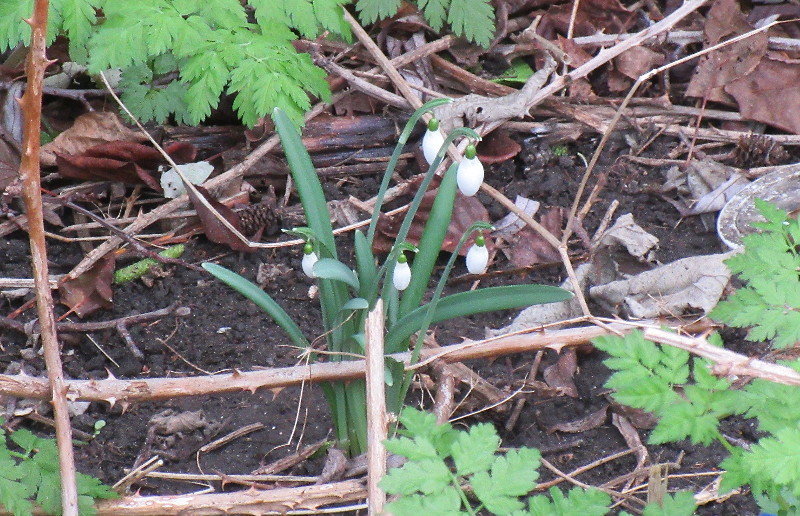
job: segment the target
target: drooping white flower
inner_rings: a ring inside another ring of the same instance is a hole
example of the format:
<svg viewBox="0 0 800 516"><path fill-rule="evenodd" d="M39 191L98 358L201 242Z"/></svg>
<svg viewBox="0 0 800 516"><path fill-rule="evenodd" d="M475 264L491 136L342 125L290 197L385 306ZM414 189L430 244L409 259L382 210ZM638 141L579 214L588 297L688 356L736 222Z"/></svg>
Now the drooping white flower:
<svg viewBox="0 0 800 516"><path fill-rule="evenodd" d="M444 142L444 137L439 129L439 121L435 118L431 118L427 125L427 129L423 137L422 146L423 153L426 160L430 165L433 162L437 154Z"/></svg>
<svg viewBox="0 0 800 516"><path fill-rule="evenodd" d="M318 261L318 257L314 251L313 244L307 242L304 247L304 255L301 263L302 269L306 275L310 278L315 278L316 276L313 272L313 268L314 264Z"/></svg>
<svg viewBox="0 0 800 516"><path fill-rule="evenodd" d="M409 286L411 279L411 269L407 262L405 255L401 253L395 265L393 276L393 286L399 291L403 291Z"/></svg>
<svg viewBox="0 0 800 516"><path fill-rule="evenodd" d="M466 147L464 157L459 164L457 170L457 182L459 189L464 196L473 196L479 189L483 181L484 175L484 166L476 156L476 150L475 145L471 144Z"/></svg>
<svg viewBox="0 0 800 516"><path fill-rule="evenodd" d="M485 272L488 262L489 255L487 247L485 245L485 239L483 235L479 235L475 238L475 242L469 249L466 256L466 264L468 271L472 274L481 274Z"/></svg>

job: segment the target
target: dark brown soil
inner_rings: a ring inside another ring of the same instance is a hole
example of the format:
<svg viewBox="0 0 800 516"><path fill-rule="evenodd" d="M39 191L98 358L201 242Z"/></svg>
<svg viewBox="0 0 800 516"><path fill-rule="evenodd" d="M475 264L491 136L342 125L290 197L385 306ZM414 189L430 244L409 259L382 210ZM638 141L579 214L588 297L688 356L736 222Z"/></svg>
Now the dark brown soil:
<svg viewBox="0 0 800 516"><path fill-rule="evenodd" d="M70 378L135 377L189 376L206 372L295 365L300 352L260 310L207 275L171 266L167 276L155 279L151 288L137 280L114 288L114 308L90 318L101 321L158 309L175 303L192 308L189 318L168 318L131 328L131 335L146 356L141 361L133 356L117 333L108 332L70 338L64 341L64 368ZM74 427L91 433L96 420L108 423L90 443L77 446L78 469L114 484L139 457L147 458L158 450L144 449L152 415L168 408L178 411L200 410L216 428L169 443L164 471L244 474L332 434L327 406L317 386L307 386L301 394L300 389L185 399L124 407L96 403L74 420ZM618 430L608 421L603 426L579 434L548 433L543 429L586 416L608 402L603 384L608 374L599 352L579 354L579 373L575 376L580 397L544 398L528 392L522 414L511 432L504 429L508 417L489 410L462 423L484 420L495 422L507 446L533 446L541 449L545 458L566 472L628 448ZM615 159L627 150L617 142L601 162L597 173L608 174L608 183L585 225L591 235L612 199L620 200L619 214L631 211L639 224L662 240L658 259L664 263L686 256L719 252L722 248L713 230L699 216L682 220L671 205L645 192L648 186L661 184L662 170L649 170ZM584 167L576 152L591 156L591 144L569 145L566 157L556 157L550 148L528 139L520 157L487 171L487 181L513 199L518 193L541 201L544 206L570 206ZM312 283L299 270L300 250L295 248L239 255L197 237L190 243L184 259L194 263L211 259L253 280L260 264L285 264L291 271L275 277L266 289L291 314L309 337L319 335L322 329L317 303L307 296ZM681 462L680 475L713 471L725 453L720 447L704 448L683 443L650 448L652 461ZM468 365L500 388L516 389L530 369L534 354L521 354ZM516 313L500 313L449 322L438 329L437 340L442 344L458 342L462 337L481 338L485 328L506 325ZM26 235L19 231L0 241L0 277L31 277ZM5 330L0 337L0 369L21 364L29 374L43 374L42 357L26 351L25 336ZM579 481L596 486L635 469L635 455L629 455L579 475ZM491 277L489 284L528 282L559 284L563 279L562 267L555 265L525 272ZM51 273L66 273L84 256L77 244L50 243ZM698 510L698 514L755 515L759 511L747 495L742 495ZM251 423L262 423L264 428L208 454L197 455L197 448L209 440ZM196 491L197 484L148 480L136 486L144 495ZM691 476L671 482L670 488L702 489L713 477ZM319 475L323 459L314 458L285 473ZM752 438L752 429L744 422L730 421L729 433L745 439ZM6 316L25 300L0 300L0 311ZM494 220L505 214L487 198L482 198ZM671 142L663 142L664 147L651 147L650 156L661 157ZM362 199L370 195L362 183L352 191ZM493 268L500 270L512 268L501 256ZM549 351L539 371L557 358ZM30 309L18 319L26 322L35 316ZM453 282L452 290L466 289L466 284ZM44 434L50 429L25 421ZM337 191L333 179L326 190ZM543 480L553 476L543 469ZM116 365L97 349L102 348ZM339 240L348 246L349 236Z"/></svg>

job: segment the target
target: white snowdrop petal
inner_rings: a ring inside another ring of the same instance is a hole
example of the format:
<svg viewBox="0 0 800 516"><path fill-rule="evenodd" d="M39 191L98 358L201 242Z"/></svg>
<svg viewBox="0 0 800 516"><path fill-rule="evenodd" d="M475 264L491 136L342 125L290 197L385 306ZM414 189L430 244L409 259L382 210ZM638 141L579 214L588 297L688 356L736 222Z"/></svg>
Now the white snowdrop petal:
<svg viewBox="0 0 800 516"><path fill-rule="evenodd" d="M468 271L472 274L481 274L486 271L489 255L487 247L474 244L469 249L466 256L466 264Z"/></svg>
<svg viewBox="0 0 800 516"><path fill-rule="evenodd" d="M465 158L460 162L457 171L457 182L459 189L464 196L472 196L479 190L484 178L484 168L479 159L476 157L471 159Z"/></svg>
<svg viewBox="0 0 800 516"><path fill-rule="evenodd" d="M426 130L422 143L422 148L425 159L429 164L432 163L444 142L444 138L440 130L432 131Z"/></svg>
<svg viewBox="0 0 800 516"><path fill-rule="evenodd" d="M393 276L393 282L394 286L397 290L402 291L406 289L409 285L411 280L411 270L409 265L407 262L403 263L398 262L395 266Z"/></svg>
<svg viewBox="0 0 800 516"><path fill-rule="evenodd" d="M313 252L308 254L304 254L301 263L303 272L310 278L314 278L316 277L313 271L313 266L318 260L317 255Z"/></svg>

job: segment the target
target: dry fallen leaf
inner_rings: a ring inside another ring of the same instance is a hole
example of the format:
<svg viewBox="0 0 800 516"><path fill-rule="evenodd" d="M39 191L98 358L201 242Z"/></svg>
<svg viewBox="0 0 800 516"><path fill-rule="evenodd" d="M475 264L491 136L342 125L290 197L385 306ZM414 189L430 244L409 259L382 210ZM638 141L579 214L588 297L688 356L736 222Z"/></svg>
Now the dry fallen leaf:
<svg viewBox="0 0 800 516"><path fill-rule="evenodd" d="M549 263L559 261L560 256L557 250L532 228L526 226L514 235L507 250L513 264L517 267L528 267L540 263ZM541 216L539 222L557 238L561 238L564 213L563 207L550 207Z"/></svg>
<svg viewBox="0 0 800 516"><path fill-rule="evenodd" d="M200 220L207 238L213 242L227 245L234 251L254 252L257 248L252 248L243 242L220 221L218 215L209 210L190 188L187 192ZM196 189L216 211L220 215L241 233L242 229L241 220L238 214L212 197L204 188L196 185Z"/></svg>
<svg viewBox="0 0 800 516"><path fill-rule="evenodd" d="M442 245L442 251L452 252L465 231L476 221L489 221L488 211L476 197L465 197L459 191L456 195L451 221ZM381 214L377 227L373 247L374 253L388 253L392 246L404 219L405 212L392 216ZM434 183L425 194L418 210L413 220L406 241L417 245L427 222L438 188L433 189ZM464 256L475 238L470 237L461 250L460 254ZM487 238L486 243L490 251L493 249L493 242ZM412 185L411 191L415 191Z"/></svg>
<svg viewBox="0 0 800 516"><path fill-rule="evenodd" d="M91 147L79 155L57 154L56 159L61 176L73 179L92 181L103 180L136 184L143 183L154 190L162 192L159 180L154 176L159 166L166 163L159 151L149 146L127 141L114 141ZM176 163L184 163L193 161L196 155L196 149L189 143L178 142L167 146L164 150Z"/></svg>
<svg viewBox="0 0 800 516"><path fill-rule="evenodd" d="M729 82L724 88L725 92L733 96L738 104L742 116L748 119L765 123L778 128L800 134L800 119L797 115L800 110L800 62L767 58L761 60L752 72L745 76Z"/></svg>
<svg viewBox="0 0 800 516"><path fill-rule="evenodd" d="M86 272L73 280L65 281L59 285L60 301L82 318L102 308L111 308L113 301L112 283L115 266L115 259L112 252L100 260Z"/></svg>
<svg viewBox="0 0 800 516"><path fill-rule="evenodd" d="M569 348L562 351L556 363L549 366L543 371L543 376L549 387L559 389L564 395L575 398L580 397L574 382L574 375L577 370L577 356L574 349Z"/></svg>
<svg viewBox="0 0 800 516"><path fill-rule="evenodd" d="M568 433L581 433L596 428L605 424L607 417L608 405L604 405L604 406L592 413L580 419L564 423L560 423L546 428L546 432L551 433L558 431Z"/></svg>
<svg viewBox="0 0 800 516"><path fill-rule="evenodd" d="M722 87L749 74L762 60L767 51L768 37L767 32L761 32L745 39L728 45L703 56L696 68L685 95L733 105L735 101ZM737 0L716 0L709 11L704 28L704 47L712 46L723 40L749 31L753 28L742 13ZM739 105L743 105L740 100Z"/></svg>
<svg viewBox="0 0 800 516"><path fill-rule="evenodd" d="M41 147L40 158L43 166L56 166L56 155L81 155L88 149L95 146L114 141L147 142L147 137L139 131L130 129L123 124L118 115L111 112L90 112L77 117L71 127L60 134L51 142Z"/></svg>

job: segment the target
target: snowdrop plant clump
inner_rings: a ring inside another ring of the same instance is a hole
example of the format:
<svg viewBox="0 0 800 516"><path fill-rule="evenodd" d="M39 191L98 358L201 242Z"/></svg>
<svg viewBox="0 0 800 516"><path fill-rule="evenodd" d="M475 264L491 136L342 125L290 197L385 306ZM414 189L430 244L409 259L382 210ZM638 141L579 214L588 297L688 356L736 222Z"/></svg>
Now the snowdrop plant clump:
<svg viewBox="0 0 800 516"><path fill-rule="evenodd" d="M380 260L373 254L372 246L384 197L396 165L415 125L426 112L450 99L436 99L414 112L400 135L381 182L367 233L357 230L354 235L355 269L340 260L322 187L296 126L283 111L276 109L273 116L309 226L288 231L306 240L301 264L304 272L318 284L328 359L334 361L352 360L364 352L366 316L379 299L383 299L385 323L384 351L387 355L411 349L411 363L418 361L424 335L430 325L460 316L567 300L572 294L557 287L538 285L516 285L486 288L443 296L444 287L460 250L474 233L492 229L489 224L478 220L462 236L439 278L430 301L423 305L451 218L456 194L458 165L451 165L443 175L427 221L417 246L406 241L412 221L433 178L443 161L447 147L458 138L481 139L471 128L457 128L444 137L439 130L437 121L429 122L423 148L430 165L408 209L388 256ZM366 450L366 394L364 381L323 383L323 389L332 410L337 439L355 455ZM283 329L298 347L308 348L310 341L285 311L263 289L219 265L205 263L204 267L215 276L256 303ZM411 374L405 372L405 365L387 356L385 361L387 409L399 413L411 382ZM467 258L470 271L484 271L487 257L483 235L479 235Z"/></svg>

